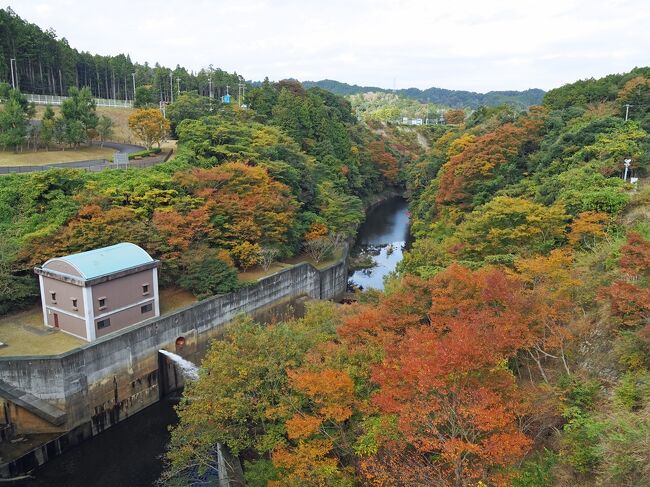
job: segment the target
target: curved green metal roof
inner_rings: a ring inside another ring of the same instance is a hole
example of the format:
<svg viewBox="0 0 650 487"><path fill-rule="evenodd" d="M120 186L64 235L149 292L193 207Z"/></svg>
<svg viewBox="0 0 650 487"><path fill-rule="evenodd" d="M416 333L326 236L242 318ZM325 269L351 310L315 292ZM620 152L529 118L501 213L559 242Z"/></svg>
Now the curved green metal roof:
<svg viewBox="0 0 650 487"><path fill-rule="evenodd" d="M86 280L110 274L134 267L154 261L146 251L137 245L125 242L110 246L79 253L52 259L49 262L53 260L61 260L73 266L81 275Z"/></svg>

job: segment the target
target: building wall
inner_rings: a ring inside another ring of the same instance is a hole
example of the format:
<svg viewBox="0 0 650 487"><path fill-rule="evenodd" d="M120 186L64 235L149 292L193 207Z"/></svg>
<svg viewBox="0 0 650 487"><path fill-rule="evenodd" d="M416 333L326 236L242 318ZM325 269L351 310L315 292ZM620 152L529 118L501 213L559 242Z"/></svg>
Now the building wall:
<svg viewBox="0 0 650 487"><path fill-rule="evenodd" d="M81 274L77 270L77 269L68 263L64 261L55 259L50 261L43 265L44 268L70 275L76 276L82 278Z"/></svg>
<svg viewBox="0 0 650 487"><path fill-rule="evenodd" d="M149 269L141 272L129 275L113 280L108 281L92 286L92 294L94 313L95 318L108 314L125 307L131 306L135 303L145 301L154 297L153 280L153 270ZM101 297L106 297L106 308L100 310L99 301ZM148 284L149 290L147 295L142 294L142 284Z"/></svg>
<svg viewBox="0 0 650 487"><path fill-rule="evenodd" d="M43 284L43 294L41 298L45 305L45 313L44 318L46 326L55 327L55 321L54 314L58 315L59 328L62 330L82 338L87 339L85 316L85 309L83 295L83 288L73 284L42 276ZM56 302L52 301L51 292L56 292ZM73 309L73 299L77 299L77 309Z"/></svg>
<svg viewBox="0 0 650 487"><path fill-rule="evenodd" d="M48 402L67 413L67 430L90 424L94 434L159 400L159 349L174 351L197 363L210 340L222 335L225 325L240 313L258 313L273 306L305 296L317 299L333 299L345 293L347 282L347 261L343 260L321 271L308 264L302 264L269 276L256 284L233 293L216 296L160 317L150 319L136 326L98 339L85 346L57 356L47 357L0 357L0 379ZM187 345L180 351L175 348L176 338L183 336Z"/></svg>
<svg viewBox="0 0 650 487"><path fill-rule="evenodd" d="M46 326L55 327L55 313L58 317L59 328L63 331L86 340L88 339L85 319L69 315L48 307L47 310L47 319Z"/></svg>
<svg viewBox="0 0 650 487"><path fill-rule="evenodd" d="M152 297L146 301L141 301L129 308L123 310L94 318L94 325L96 329L96 335L98 338L132 325L154 317L155 315L155 305L153 297ZM110 325L101 329L96 326L98 322L107 318L110 319ZM152 309L145 313L141 313L141 307L146 305L150 304Z"/></svg>
<svg viewBox="0 0 650 487"><path fill-rule="evenodd" d="M42 296L47 306L53 309L58 309L67 313L72 314L83 319L85 316L85 310L82 287L66 282L43 276L43 283L45 296ZM56 292L56 303L52 303L50 292ZM73 298L77 300L77 310L73 309L72 302Z"/></svg>

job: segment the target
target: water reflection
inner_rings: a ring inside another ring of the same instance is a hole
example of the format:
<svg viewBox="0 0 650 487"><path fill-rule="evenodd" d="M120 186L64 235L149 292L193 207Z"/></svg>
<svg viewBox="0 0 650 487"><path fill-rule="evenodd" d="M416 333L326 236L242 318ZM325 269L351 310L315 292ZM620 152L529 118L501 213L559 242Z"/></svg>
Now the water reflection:
<svg viewBox="0 0 650 487"><path fill-rule="evenodd" d="M366 220L359 230L357 241L352 252L353 257L362 256L369 256L375 265L370 268L355 271L350 278L350 283L365 289L371 288L383 289L385 276L394 271L397 265L402 259L404 250L410 242L409 227L409 218L407 202L401 198L393 198L382 203L371 210L368 214Z"/></svg>

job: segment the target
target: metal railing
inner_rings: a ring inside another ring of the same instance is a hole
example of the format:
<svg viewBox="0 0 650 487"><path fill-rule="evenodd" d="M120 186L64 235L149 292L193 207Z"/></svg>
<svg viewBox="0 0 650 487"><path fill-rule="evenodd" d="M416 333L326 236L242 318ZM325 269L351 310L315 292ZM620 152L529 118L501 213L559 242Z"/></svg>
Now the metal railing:
<svg viewBox="0 0 650 487"><path fill-rule="evenodd" d="M37 171L43 171L55 168L62 169L77 169L95 172L101 171L107 169L145 168L154 166L163 162L167 162L173 153L171 149L168 153L152 159L146 160L129 160L128 163L116 164L115 162L104 159L57 163L35 166L30 165L20 166L4 166L0 167L0 175L8 174L34 172Z"/></svg>
<svg viewBox="0 0 650 487"><path fill-rule="evenodd" d="M69 97L50 95L28 94L24 94L29 102L41 105L60 105ZM96 105L100 107L133 108L133 102L124 100L110 99L94 98Z"/></svg>

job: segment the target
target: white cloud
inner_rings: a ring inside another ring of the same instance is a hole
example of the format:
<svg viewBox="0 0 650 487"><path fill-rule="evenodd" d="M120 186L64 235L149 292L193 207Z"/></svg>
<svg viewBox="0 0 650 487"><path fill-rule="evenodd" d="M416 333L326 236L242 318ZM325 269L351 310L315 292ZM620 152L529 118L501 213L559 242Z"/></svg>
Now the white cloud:
<svg viewBox="0 0 650 487"><path fill-rule="evenodd" d="M550 88L576 79L623 71L649 62L644 50L650 43L650 11L643 0L492 0L432 0L331 0L327 1L291 0L248 0L228 1L188 0L180 2L116 0L112 2L88 0L83 2L20 0L14 11L43 28L52 27L78 49L104 54L129 53L133 60L174 66L179 63L194 71L210 64L232 71L237 70L249 79L297 77L303 79L331 78L352 83L391 87L395 78L398 87L416 86L422 88L433 86L481 91L500 89Z"/></svg>

